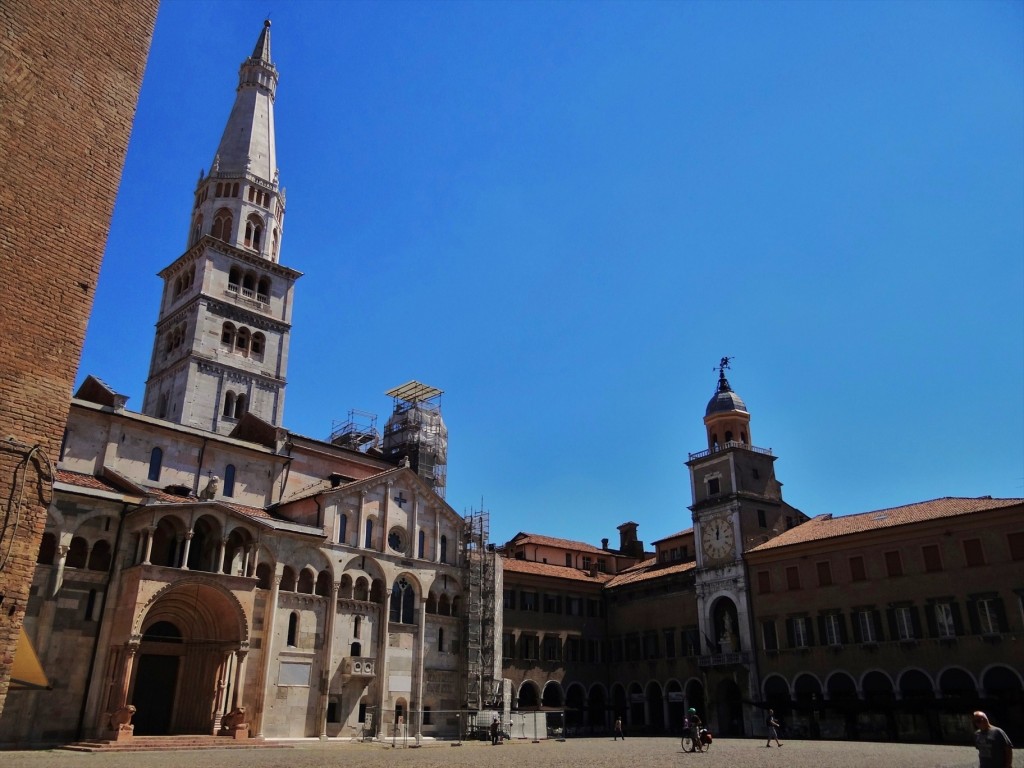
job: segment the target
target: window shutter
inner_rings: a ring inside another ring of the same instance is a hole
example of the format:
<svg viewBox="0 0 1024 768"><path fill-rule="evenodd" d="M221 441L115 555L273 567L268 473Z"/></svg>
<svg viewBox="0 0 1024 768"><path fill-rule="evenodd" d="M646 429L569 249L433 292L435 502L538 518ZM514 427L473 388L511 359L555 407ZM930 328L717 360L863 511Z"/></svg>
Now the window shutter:
<svg viewBox="0 0 1024 768"><path fill-rule="evenodd" d="M933 638L938 637L938 632L936 614L937 605L934 603L927 605L926 618L929 637Z"/></svg>
<svg viewBox="0 0 1024 768"><path fill-rule="evenodd" d="M951 605L951 611L953 619L956 636L961 636L964 634L964 630L959 603L953 602Z"/></svg>
<svg viewBox="0 0 1024 768"><path fill-rule="evenodd" d="M967 606L970 629L972 634L980 634L980 622L978 612L977 604L975 600L972 599L967 601Z"/></svg>

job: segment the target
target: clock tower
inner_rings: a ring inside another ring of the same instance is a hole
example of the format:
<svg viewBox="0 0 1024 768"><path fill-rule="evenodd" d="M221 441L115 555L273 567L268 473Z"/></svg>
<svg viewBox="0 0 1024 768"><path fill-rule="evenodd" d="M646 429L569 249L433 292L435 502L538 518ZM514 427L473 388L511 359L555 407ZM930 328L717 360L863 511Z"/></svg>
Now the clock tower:
<svg viewBox="0 0 1024 768"><path fill-rule="evenodd" d="M697 553L696 590L703 652L698 661L706 674L709 703L708 717L722 735L750 735L760 716L741 702L758 700L754 647L757 635L752 623L749 581L743 557L744 553L807 518L784 502L774 471L775 457L770 449L755 447L751 438L750 415L743 400L732 389L725 375L730 358L721 358L716 391L706 407L704 420L708 448L688 456L692 501L691 509Z"/></svg>

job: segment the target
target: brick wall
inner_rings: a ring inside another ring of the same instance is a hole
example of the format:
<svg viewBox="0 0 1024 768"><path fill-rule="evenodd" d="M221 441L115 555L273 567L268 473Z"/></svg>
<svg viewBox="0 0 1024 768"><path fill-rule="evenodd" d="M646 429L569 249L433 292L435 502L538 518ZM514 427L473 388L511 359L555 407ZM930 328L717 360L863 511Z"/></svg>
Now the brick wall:
<svg viewBox="0 0 1024 768"><path fill-rule="evenodd" d="M14 650L25 607L50 493L44 456L56 460L125 154L159 0L3 0L0 4L0 219L0 421L0 692L0 713L6 699Z"/></svg>

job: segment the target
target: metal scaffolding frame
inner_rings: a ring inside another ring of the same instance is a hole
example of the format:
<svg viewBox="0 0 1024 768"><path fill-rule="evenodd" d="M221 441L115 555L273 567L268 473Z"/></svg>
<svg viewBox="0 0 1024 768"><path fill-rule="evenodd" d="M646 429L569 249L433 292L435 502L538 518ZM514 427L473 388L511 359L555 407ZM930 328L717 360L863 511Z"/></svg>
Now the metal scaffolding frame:
<svg viewBox="0 0 1024 768"><path fill-rule="evenodd" d="M462 539L463 561L467 569L466 608L464 615L466 707L471 711L501 707L503 698L500 674L496 656L500 638L500 629L497 625L495 609L496 600L495 570L497 561L493 545L489 545L489 512L482 510L467 515Z"/></svg>

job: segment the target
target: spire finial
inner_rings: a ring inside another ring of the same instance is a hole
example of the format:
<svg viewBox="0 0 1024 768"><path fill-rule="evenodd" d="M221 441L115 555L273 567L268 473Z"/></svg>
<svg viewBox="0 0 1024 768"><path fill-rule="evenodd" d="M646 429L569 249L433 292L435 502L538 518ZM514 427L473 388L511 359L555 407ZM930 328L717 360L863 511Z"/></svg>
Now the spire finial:
<svg viewBox="0 0 1024 768"><path fill-rule="evenodd" d="M734 357L724 356L720 360L719 364L717 367L719 374L718 391L721 392L732 391L728 381L725 376L725 370L730 369L731 365L730 364Z"/></svg>

